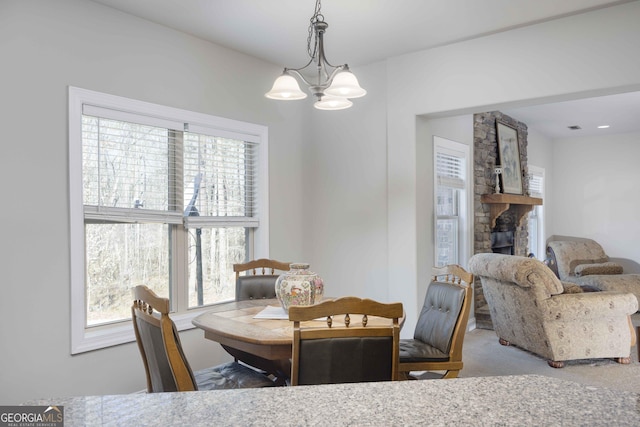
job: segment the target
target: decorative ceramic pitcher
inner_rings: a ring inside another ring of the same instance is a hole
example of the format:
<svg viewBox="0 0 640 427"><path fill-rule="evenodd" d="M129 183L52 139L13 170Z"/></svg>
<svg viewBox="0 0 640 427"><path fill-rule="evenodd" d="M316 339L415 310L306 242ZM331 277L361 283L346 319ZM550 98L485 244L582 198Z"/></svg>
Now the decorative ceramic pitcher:
<svg viewBox="0 0 640 427"><path fill-rule="evenodd" d="M289 306L294 305L306 306L314 304L321 301L324 291L323 281L316 273L309 271L309 263L291 263L290 270L279 276L275 285L275 293L284 310L288 313Z"/></svg>

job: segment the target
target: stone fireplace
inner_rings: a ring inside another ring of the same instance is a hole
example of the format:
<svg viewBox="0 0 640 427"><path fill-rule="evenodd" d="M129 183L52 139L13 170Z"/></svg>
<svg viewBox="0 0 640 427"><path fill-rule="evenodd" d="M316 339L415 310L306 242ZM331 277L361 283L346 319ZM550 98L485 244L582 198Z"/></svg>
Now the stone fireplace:
<svg viewBox="0 0 640 427"><path fill-rule="evenodd" d="M527 125L497 111L474 114L474 253L496 252L526 257L528 244L528 223L526 219L533 206L542 204L542 199L528 197L527 163L527 140L528 130ZM506 123L517 130L523 188L523 195L495 193L495 180L494 169L498 163L498 149L496 135L496 120ZM478 328L493 329L489 313L483 293L481 281L476 278L474 295L476 323Z"/></svg>

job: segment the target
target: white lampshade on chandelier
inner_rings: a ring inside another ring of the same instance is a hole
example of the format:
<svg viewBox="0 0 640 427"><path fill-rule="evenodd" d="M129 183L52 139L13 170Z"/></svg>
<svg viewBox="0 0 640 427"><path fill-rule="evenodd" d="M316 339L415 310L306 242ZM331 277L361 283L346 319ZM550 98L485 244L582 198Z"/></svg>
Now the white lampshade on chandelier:
<svg viewBox="0 0 640 427"><path fill-rule="evenodd" d="M307 42L307 50L311 59L305 66L296 69L290 68L285 68L282 75L276 79L271 90L264 95L268 98L278 100L295 100L307 98L307 94L301 90L295 76L308 86L310 93L318 99L314 104L315 108L325 110L339 110L351 107L353 103L348 99L362 97L367 91L361 88L356 77L349 69L347 64L336 66L330 64L326 59L324 51L323 36L328 26L320 12L321 8L321 0L316 0L315 12L310 20L309 35ZM300 72L313 64L316 69L314 79L308 79Z"/></svg>

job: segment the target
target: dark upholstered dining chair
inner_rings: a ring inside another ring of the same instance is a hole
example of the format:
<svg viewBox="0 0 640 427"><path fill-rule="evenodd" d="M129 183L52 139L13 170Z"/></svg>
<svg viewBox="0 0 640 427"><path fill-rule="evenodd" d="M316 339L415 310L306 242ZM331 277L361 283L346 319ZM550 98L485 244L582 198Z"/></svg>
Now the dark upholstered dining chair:
<svg viewBox="0 0 640 427"><path fill-rule="evenodd" d="M472 296L473 275L457 265L450 265L439 268L434 268L434 277L428 288L424 303L414 333L414 339L400 339L400 359L399 366L400 376L406 379L417 377L409 375L413 371L445 371L441 378L456 378L463 367L462 356L463 343L468 321ZM431 378L428 373L422 375L426 378Z"/></svg>
<svg viewBox="0 0 640 427"><path fill-rule="evenodd" d="M183 351L178 333L174 323L169 316L169 300L158 296L146 286L138 286L134 288L134 301L132 307L132 319L137 342L142 357L146 375L148 392L167 392L243 388L275 386L273 382L266 376L236 362L232 362L205 369L194 373L191 369Z"/></svg>
<svg viewBox="0 0 640 427"><path fill-rule="evenodd" d="M246 263L234 264L233 269L236 274L236 301L255 299L272 299L276 298L275 287L275 283L279 275L275 271L287 271L291 268L289 263L268 259L259 259L250 261Z"/></svg>
<svg viewBox="0 0 640 427"><path fill-rule="evenodd" d="M402 303L386 304L371 300L352 297L345 297L333 300L329 300L310 306L290 306L289 311L289 319L294 322L291 385L302 385L397 380L399 332L399 319L404 315ZM301 323L321 318L327 318L316 322ZM376 316L382 319L368 316Z"/></svg>

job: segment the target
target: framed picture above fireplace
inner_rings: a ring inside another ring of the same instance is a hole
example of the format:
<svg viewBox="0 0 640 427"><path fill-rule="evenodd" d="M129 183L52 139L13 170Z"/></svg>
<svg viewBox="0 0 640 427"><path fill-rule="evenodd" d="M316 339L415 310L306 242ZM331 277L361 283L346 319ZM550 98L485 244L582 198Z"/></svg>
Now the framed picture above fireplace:
<svg viewBox="0 0 640 427"><path fill-rule="evenodd" d="M498 150L500 165L502 169L500 176L502 183L502 188L504 193L515 194L523 194L522 183L522 175L520 163L520 157L517 130L504 122L496 121L496 130L498 145Z"/></svg>

